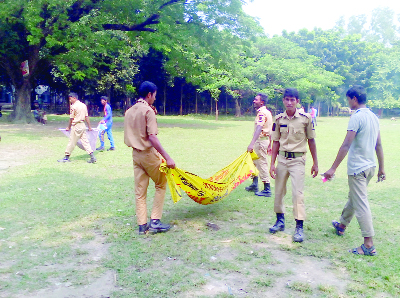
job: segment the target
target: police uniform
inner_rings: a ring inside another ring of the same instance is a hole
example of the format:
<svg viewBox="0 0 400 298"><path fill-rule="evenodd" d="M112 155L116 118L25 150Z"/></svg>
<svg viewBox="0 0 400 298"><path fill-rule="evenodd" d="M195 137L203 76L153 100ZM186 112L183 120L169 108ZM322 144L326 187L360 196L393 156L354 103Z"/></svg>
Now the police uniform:
<svg viewBox="0 0 400 298"><path fill-rule="evenodd" d="M87 137L86 130L85 120L88 115L87 107L82 101L76 100L74 104L71 105L70 110L70 118L74 120L72 120L69 142L65 151L65 156L70 156L76 145L79 139L81 139L82 145L88 154L94 153L90 145Z"/></svg>
<svg viewBox="0 0 400 298"><path fill-rule="evenodd" d="M285 213L285 208L283 203L283 199L286 193L286 185L289 175L292 182L293 215L296 220L305 220L306 215L305 210L303 188L304 190L305 167L306 155L308 140L315 138L315 132L310 115L304 112L300 112L296 109L295 115L291 118L287 115L286 111L277 115L272 130L272 140L280 142L279 153L277 157L278 163L276 170L275 187L275 198L274 209L275 213Z"/></svg>
<svg viewBox="0 0 400 298"><path fill-rule="evenodd" d="M146 202L147 194L147 189L150 177L154 181L156 189L151 216L151 219L161 219L162 215L167 183L166 177L164 173L160 172L159 167L162 161L162 158L158 151L154 148L149 140L149 135L158 135L158 130L155 112L149 104L143 99L139 99L136 104L126 111L124 122L124 141L126 145L133 148L132 153L134 172L136 207L136 213L138 225L142 225L147 223L147 206Z"/></svg>
<svg viewBox="0 0 400 298"><path fill-rule="evenodd" d="M270 183L269 168L268 154L267 150L270 143L269 135L270 137L273 121L272 114L264 105L257 110L257 115L255 119L254 132L258 126L262 126L262 130L259 137L254 145L254 150L260 159L254 160L254 164L255 164L259 172L259 177L263 183Z"/></svg>

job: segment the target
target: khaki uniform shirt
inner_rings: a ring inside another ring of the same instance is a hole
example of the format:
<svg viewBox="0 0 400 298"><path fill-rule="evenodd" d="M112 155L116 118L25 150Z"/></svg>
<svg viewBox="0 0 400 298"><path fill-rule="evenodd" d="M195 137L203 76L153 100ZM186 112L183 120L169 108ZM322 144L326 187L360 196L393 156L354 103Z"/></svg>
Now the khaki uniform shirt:
<svg viewBox="0 0 400 298"><path fill-rule="evenodd" d="M127 110L125 114L124 125L124 141L127 146L140 150L145 150L150 148L153 146L149 140L149 135L158 135L158 130L155 112L145 100L139 99L137 103Z"/></svg>
<svg viewBox="0 0 400 298"><path fill-rule="evenodd" d="M76 125L77 123L81 123L85 121L85 117L89 117L88 116L87 106L82 102L78 100L76 100L76 102L70 106L70 118L73 119L72 124L72 126Z"/></svg>
<svg viewBox="0 0 400 298"><path fill-rule="evenodd" d="M307 140L315 138L315 132L311 117L308 113L296 111L294 115L290 120L286 112L286 111L282 113L277 115L272 130L272 141L279 141L280 145L279 151L294 152L307 152Z"/></svg>
<svg viewBox="0 0 400 298"><path fill-rule="evenodd" d="M267 137L271 135L272 126L273 124L273 120L271 112L264 106L261 106L257 111L257 115L255 119L255 122L254 131L256 130L257 126L262 126L262 130L258 139Z"/></svg>

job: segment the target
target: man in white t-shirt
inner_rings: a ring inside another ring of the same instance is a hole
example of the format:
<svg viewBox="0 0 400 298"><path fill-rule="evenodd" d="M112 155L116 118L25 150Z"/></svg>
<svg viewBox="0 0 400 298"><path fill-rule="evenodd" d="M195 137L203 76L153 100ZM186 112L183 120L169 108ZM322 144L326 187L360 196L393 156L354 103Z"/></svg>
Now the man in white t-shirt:
<svg viewBox="0 0 400 298"><path fill-rule="evenodd" d="M374 113L366 107L366 93L363 87L355 85L347 91L346 95L350 108L357 111L351 116L348 126L347 134L343 143L332 166L327 172L323 174L327 180L332 178L337 168L348 153L349 153L347 164L348 168L347 172L348 176L349 192L348 200L342 212L340 222L334 221L332 223L335 229L337 235L342 236L353 217L355 215L358 221L365 243L360 246L349 251L355 254L373 256L377 254L376 250L373 244L374 228L373 228L371 211L369 206L367 194L367 186L374 174L376 165L375 160L375 152L379 163L378 176L378 181L385 181L384 158L380 135L378 119Z"/></svg>

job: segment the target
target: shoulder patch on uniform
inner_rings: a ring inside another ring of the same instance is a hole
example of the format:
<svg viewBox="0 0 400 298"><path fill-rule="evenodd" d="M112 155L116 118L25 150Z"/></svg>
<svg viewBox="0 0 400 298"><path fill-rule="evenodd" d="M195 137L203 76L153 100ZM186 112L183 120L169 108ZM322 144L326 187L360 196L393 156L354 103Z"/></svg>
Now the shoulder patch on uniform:
<svg viewBox="0 0 400 298"><path fill-rule="evenodd" d="M305 113L299 112L300 115L308 118L309 120L311 117L311 115L307 113L303 112Z"/></svg>
<svg viewBox="0 0 400 298"><path fill-rule="evenodd" d="M275 116L276 121L277 120L283 117L284 115L284 113L281 113Z"/></svg>
<svg viewBox="0 0 400 298"><path fill-rule="evenodd" d="M273 123L272 130L273 131L277 130L276 129L276 123Z"/></svg>

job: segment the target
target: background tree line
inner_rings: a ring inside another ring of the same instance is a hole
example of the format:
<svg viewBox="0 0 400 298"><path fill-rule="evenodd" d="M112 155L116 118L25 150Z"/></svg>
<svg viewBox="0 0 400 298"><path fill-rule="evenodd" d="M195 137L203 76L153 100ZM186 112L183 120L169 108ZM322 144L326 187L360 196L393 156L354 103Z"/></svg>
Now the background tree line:
<svg viewBox="0 0 400 298"><path fill-rule="evenodd" d="M226 113L238 115L252 110L251 103L256 92L264 92L270 96L269 108L278 112L281 108L281 89L288 87L299 88L303 105L307 108L312 103L320 108L321 113L335 114L342 105L346 105L344 93L350 85L361 84L367 88L370 106L381 110L396 112L400 105L399 77L400 73L399 36L400 30L394 12L388 8L380 8L373 11L370 19L365 15L353 16L347 20L339 19L335 27L329 30L315 29L311 31L304 29L296 33L283 31L281 36L266 37L258 23L243 12L242 7L245 1L235 0L158 0L150 1L128 0L2 0L0 4L0 85L12 86L15 93L14 109L11 116L14 121L28 122L31 118L30 111L35 87L40 84L50 86L52 90L65 94L70 90L77 91L82 97L97 100L100 94L109 95L112 104L120 103L124 106L129 106L136 95L136 89L142 80L152 80L159 88L156 106L161 114ZM21 71L21 64L28 60L29 73L24 76Z"/></svg>

